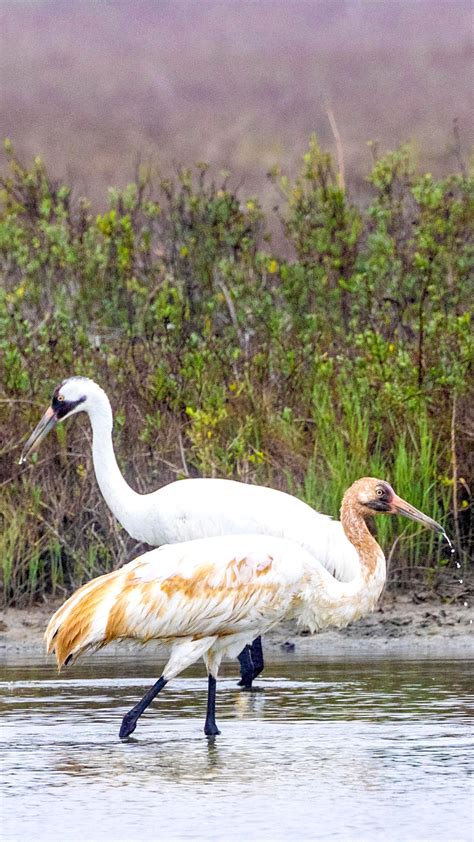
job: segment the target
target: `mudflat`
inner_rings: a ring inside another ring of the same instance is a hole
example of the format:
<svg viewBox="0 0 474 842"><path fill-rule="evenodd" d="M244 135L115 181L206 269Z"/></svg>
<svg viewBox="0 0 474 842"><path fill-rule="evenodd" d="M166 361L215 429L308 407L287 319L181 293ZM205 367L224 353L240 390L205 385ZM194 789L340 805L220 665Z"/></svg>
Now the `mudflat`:
<svg viewBox="0 0 474 842"><path fill-rule="evenodd" d="M266 661L278 659L286 654L310 661L312 657L339 656L353 653L377 655L397 655L423 657L451 657L474 658L474 610L472 601L467 597L462 602L430 596L397 595L386 594L376 610L370 615L340 630L332 630L310 635L291 622L280 625L265 636ZM62 601L52 601L22 609L10 608L0 612L0 660L17 652L36 657L44 653L43 636L49 618ZM132 649L136 650L138 644L123 643L110 646L105 650L110 656L115 648L124 655ZM159 658L164 647L152 642L144 648L148 653L154 650Z"/></svg>

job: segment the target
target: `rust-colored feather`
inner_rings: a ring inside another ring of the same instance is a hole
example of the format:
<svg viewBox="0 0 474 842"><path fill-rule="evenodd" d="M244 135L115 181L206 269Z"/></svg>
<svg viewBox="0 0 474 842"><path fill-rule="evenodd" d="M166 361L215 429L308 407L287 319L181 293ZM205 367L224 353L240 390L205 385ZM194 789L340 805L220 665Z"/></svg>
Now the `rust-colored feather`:
<svg viewBox="0 0 474 842"><path fill-rule="evenodd" d="M54 651L59 668L77 658L83 651L99 648L114 640L132 638L145 642L151 638L174 639L191 635L197 638L208 634L209 623L213 630L222 610L233 615L236 622L241 622L249 604L258 597L267 605L271 602L279 588L267 578L272 573L273 558L267 555L230 557L227 563L218 565L202 560L190 571L178 564L170 575L160 577L158 566L156 576L142 576L152 562L151 553L112 573L96 578L79 589L53 616L46 631L47 652ZM232 625L231 616L221 619L225 626L225 634L231 633Z"/></svg>
<svg viewBox="0 0 474 842"><path fill-rule="evenodd" d="M88 640L96 613L103 600L120 571L115 572L98 577L82 587L54 614L49 623L45 635L48 653L55 651L56 659L59 669L75 657L88 646Z"/></svg>

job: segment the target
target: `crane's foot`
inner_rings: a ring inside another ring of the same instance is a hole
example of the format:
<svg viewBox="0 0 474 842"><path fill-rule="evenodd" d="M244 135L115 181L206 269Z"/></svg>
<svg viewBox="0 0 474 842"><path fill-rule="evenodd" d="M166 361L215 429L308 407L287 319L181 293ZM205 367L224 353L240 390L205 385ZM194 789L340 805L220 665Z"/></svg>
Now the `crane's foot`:
<svg viewBox="0 0 474 842"><path fill-rule="evenodd" d="M156 696L168 682L161 676L158 680L147 692L143 697L123 718L119 734L119 739L126 739L135 730L138 719Z"/></svg>
<svg viewBox="0 0 474 842"><path fill-rule="evenodd" d="M237 684L243 692L261 692L264 688L253 686L253 680L261 671L256 672L252 669L251 671L243 674L241 678Z"/></svg>
<svg viewBox="0 0 474 842"><path fill-rule="evenodd" d="M252 690L252 683L254 675L253 674L253 669L245 673L241 673L241 677L237 684L244 690Z"/></svg>
<svg viewBox="0 0 474 842"><path fill-rule="evenodd" d="M215 722L209 722L208 724L207 720L204 727L204 732L206 736L210 737L220 735L221 733L217 726Z"/></svg>
<svg viewBox="0 0 474 842"><path fill-rule="evenodd" d="M123 740L130 736L135 730L137 725L137 717L131 716L129 712L124 716L119 733L119 738Z"/></svg>

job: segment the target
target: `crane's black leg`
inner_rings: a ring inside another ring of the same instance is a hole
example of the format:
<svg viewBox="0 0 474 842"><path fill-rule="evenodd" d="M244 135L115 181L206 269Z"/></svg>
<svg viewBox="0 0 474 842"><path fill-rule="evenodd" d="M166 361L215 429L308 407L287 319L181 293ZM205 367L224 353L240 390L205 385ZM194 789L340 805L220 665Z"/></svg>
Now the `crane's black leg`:
<svg viewBox="0 0 474 842"><path fill-rule="evenodd" d="M124 739L130 735L135 730L138 719L156 696L163 688L168 683L162 676L159 679L136 705L124 716L119 733L119 738Z"/></svg>
<svg viewBox="0 0 474 842"><path fill-rule="evenodd" d="M208 691L207 708L206 719L204 729L205 736L213 736L221 734L215 722L216 686L216 680L209 672L208 679Z"/></svg>
<svg viewBox="0 0 474 842"><path fill-rule="evenodd" d="M261 636L260 636L255 639L251 645L251 657L253 664L253 680L263 671L264 667L264 661Z"/></svg>
<svg viewBox="0 0 474 842"><path fill-rule="evenodd" d="M238 685L246 689L251 689L254 672L254 667L251 652L251 647L247 644L238 657L240 665L240 670L241 678Z"/></svg>

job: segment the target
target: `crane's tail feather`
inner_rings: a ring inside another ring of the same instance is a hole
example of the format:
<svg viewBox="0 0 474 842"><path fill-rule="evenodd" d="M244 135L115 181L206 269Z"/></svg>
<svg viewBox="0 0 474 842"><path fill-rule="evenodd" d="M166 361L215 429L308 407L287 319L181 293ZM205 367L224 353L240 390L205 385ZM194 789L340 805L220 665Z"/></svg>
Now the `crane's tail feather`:
<svg viewBox="0 0 474 842"><path fill-rule="evenodd" d="M45 634L47 654L55 653L57 664L59 669L77 659L79 655L88 650L101 648L113 638L107 638L107 626L111 607L121 588L122 582L122 569L96 578L79 589L55 612L48 625Z"/></svg>

